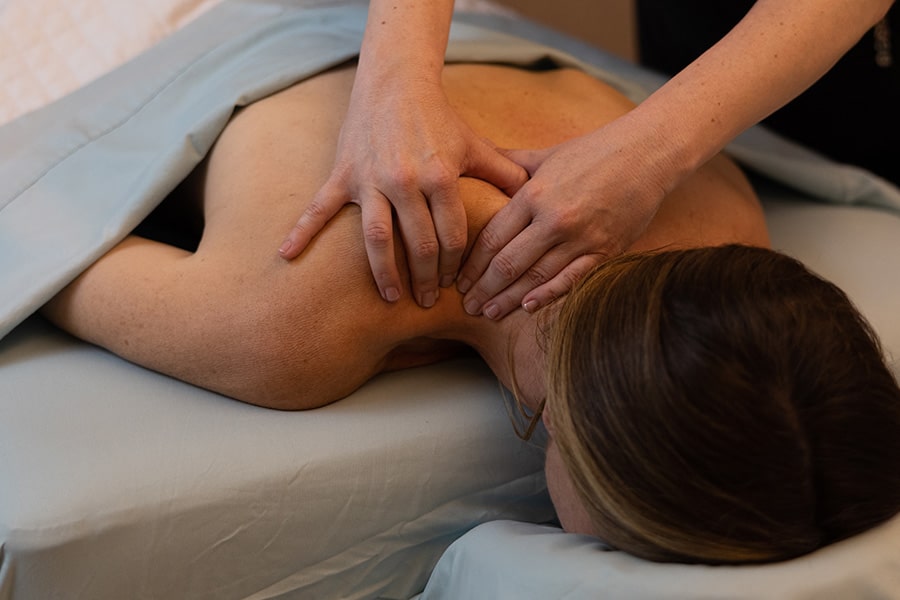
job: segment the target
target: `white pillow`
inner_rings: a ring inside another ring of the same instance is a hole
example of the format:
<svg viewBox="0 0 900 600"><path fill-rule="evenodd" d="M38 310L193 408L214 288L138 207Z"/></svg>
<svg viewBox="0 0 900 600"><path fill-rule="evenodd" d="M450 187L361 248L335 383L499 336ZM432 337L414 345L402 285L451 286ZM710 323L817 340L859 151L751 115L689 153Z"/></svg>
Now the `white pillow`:
<svg viewBox="0 0 900 600"><path fill-rule="evenodd" d="M878 528L797 559L781 563L751 566L710 566L651 563L618 551L610 551L594 538L564 533L558 528L511 521L495 521L478 526L456 541L443 555L432 574L421 600L531 600L594 598L632 600L694 600L707 597L725 600L772 598L799 600L838 598L845 600L860 598L900 599L900 520L899 516Z"/></svg>

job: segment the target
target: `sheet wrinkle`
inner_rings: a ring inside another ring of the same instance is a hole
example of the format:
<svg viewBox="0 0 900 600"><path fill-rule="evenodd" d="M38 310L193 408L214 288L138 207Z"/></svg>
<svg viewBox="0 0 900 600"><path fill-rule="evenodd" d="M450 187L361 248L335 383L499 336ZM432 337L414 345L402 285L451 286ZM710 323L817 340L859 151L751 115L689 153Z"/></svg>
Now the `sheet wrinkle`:
<svg viewBox="0 0 900 600"><path fill-rule="evenodd" d="M469 514L467 503L477 504L479 500L489 496L516 498L516 504L532 505L534 522L546 521L552 518L552 513L546 511L546 488L543 484L543 473L539 472L511 479L506 482L478 492L473 496L471 492L451 499L416 517L415 521L402 521L380 531L317 562L304 567L304 572L319 570L326 573L334 563L342 565L343 576L347 576L357 568L371 569L373 560L378 564L398 560L398 555L406 553L411 549L435 543L434 531L447 531L450 525L456 530L443 534L442 539L454 539L460 537L473 526L492 516L502 519L502 509L479 513L479 519L472 519L466 526L460 527L456 519L459 514ZM320 582L310 581L302 573L294 573L249 597L245 600L261 600L289 593L297 593L314 589ZM387 542L396 537L403 537L408 541L401 546ZM388 554L378 553L386 547L399 548L398 552Z"/></svg>
<svg viewBox="0 0 900 600"><path fill-rule="evenodd" d="M256 515L250 520L244 520L232 527L230 531L226 534L204 548L199 554L194 556L192 562L196 563L203 559L208 555L213 553L221 547L228 544L249 530L252 530L253 526L258 522L265 519L266 515L265 513ZM271 540L264 547L271 545Z"/></svg>
<svg viewBox="0 0 900 600"><path fill-rule="evenodd" d="M385 376L361 391L359 395L320 413L324 418L320 420L312 413L305 414L302 419L250 419L269 413L263 409L251 409L211 395L167 379L164 386L147 385L142 371L131 365L126 366L112 356L104 356L99 362L118 364L114 370L99 370L96 351L80 344L83 353L92 357L91 361L83 362L68 357L42 362L40 371L33 369L27 381L22 368L7 368L0 379L42 401L42 406L62 407L77 404L81 413L99 421L110 414L106 400L94 397L93 383L67 389L58 376L48 379L39 375L50 371L70 374L72 365L88 366L89 370L79 374L83 378L103 376L104 384L113 391L103 398L117 398L124 413L144 415L145 407L150 403L166 416L148 420L151 428L170 421L172 414L184 416L180 403L190 416L195 411L190 405L209 409L204 420L211 425L205 428L199 423L179 423L178 431L192 431L198 435L197 447L199 453L234 442L232 434L247 433L240 427L251 422L277 433L271 437L277 442L269 446L268 436L258 436L252 449L259 462L248 461L241 450L223 456L231 458L235 466L216 480L200 482L204 486L184 491L186 502L181 505L148 497L135 481L143 483L154 481L163 492L180 493L184 490L169 488L165 482L172 481L171 476L188 473L193 463L199 472L209 465L201 457L184 454L188 444L178 445L178 439L168 431L155 432L174 443L159 456L172 456L172 462L156 472L150 460L144 462L147 449L138 443L124 443L120 453L130 457L121 463L135 466L134 479L124 491L111 477L109 488L73 499L63 497L47 504L48 510L41 511L41 493L30 487L30 496L22 496L32 505L26 509L0 496L0 507L7 522L42 520L51 522L58 515L68 516L73 511L98 510L128 501L144 511L134 515L129 528L124 525L110 530L105 514L95 518L92 512L85 520L100 523L91 536L82 539L82 545L71 543L60 549L57 538L40 540L41 547L33 546L21 554L17 539L3 538L3 543L8 543L5 563L0 563L0 590L38 597L52 597L52 592L27 594L27 590L52 590L54 584L72 583L63 589L78 589L85 578L75 571L92 572L92 592L104 598L118 598L122 589L137 588L135 595L207 597L216 597L214 590L222 590L220 596L243 597L265 588L257 597L293 597L293 589L302 589L321 597L371 597L379 594L400 596L399 592L389 592L381 590L415 589L427 562L440 554L449 539L470 526L474 517L491 518L494 508L484 509L480 502L491 501L502 504L511 497L525 498L521 505L515 513L501 517L543 522L551 517L538 460L524 461L503 449L505 439L482 432L479 438L487 449L481 453L485 459L502 455L508 478L492 474L490 478L466 472L467 465L457 460L447 464L447 474L436 468L433 474L437 483L443 482L449 491L466 487L473 481L480 481L467 498L459 498L454 491L442 492L431 506L442 502L443 510L431 511L395 490L391 501L413 507L417 513L428 513L427 518L416 515L404 517L394 532L386 522L358 525L369 513L378 514L389 511L375 502L386 502L377 498L364 499L362 493L353 495L359 502L359 507L345 532L334 544L327 544L318 533L328 529L322 522L321 514L330 515L331 506L317 505L304 514L303 493L292 493L289 497L279 495L286 480L296 481L289 490L329 489L341 484L340 473L353 471L348 467L335 475L335 459L339 458L354 465L371 464L384 456L332 456L328 472L312 473L303 488L294 463L306 460L303 448L316 452L317 443L298 439L297 429L311 432L328 431L337 426L343 431L354 423L349 414L369 419L384 418L387 413L393 422L402 415L422 415L423 403L411 400L424 397L436 404L443 402L447 413L428 412L434 422L443 418L439 415L453 415L452 424L490 423L492 435L499 431L508 432L504 414L502 423L491 421L482 410L485 403L470 402L463 416L456 402L447 403L446 390L455 388L439 384L446 378L458 383L467 373L466 369L445 365L435 365L422 373L410 372ZM491 34L484 29L468 28L462 31L470 40L458 34L449 51L455 56L481 57L486 60L493 56L507 59L535 55L537 46L504 37L496 38L503 47L499 49L490 43ZM45 469L47 464L18 456L11 465L22 472L34 473L43 483L52 477L85 490L81 475L90 474L89 460L69 465L76 469ZM257 532L247 545L255 551L264 542L269 550L266 555L232 552L227 543L219 543L217 551L210 551L208 545L224 538L226 533L237 531L240 519L246 515L248 523L256 514ZM634 561L622 560L621 553L603 554L598 569L614 574L626 571L631 580L651 580L658 571L652 566L641 566ZM526 578L533 573L543 581L549 575L541 571L542 561L556 555L554 550L547 558L537 551L513 563L512 577ZM240 74L243 87L235 95L248 101L261 89L279 85L287 78L283 74L261 83L234 67L229 73ZM478 400L497 399L493 379L481 364L474 389ZM259 490L259 495L273 495L271 502L265 505L267 517L241 500L247 498L240 493L245 484ZM520 548L534 548L524 543L523 535L505 545L494 545L497 554L517 556ZM35 413L34 407L20 404L16 405L15 418L7 423L6 432ZM40 439L22 439L14 447L33 456L46 442ZM282 63L299 62L309 65L316 61L317 52L284 57L287 51L280 52ZM507 483L506 494L480 491L497 481L522 480L519 487ZM81 439L81 432L72 434L79 422L75 420L58 429L64 441ZM47 114L57 116L62 125L71 110L62 111L60 106L78 106L63 101L59 106L49 108ZM667 588L654 590L663 594L676 585L686 586L697 578L687 577L667 580ZM594 54L575 54L592 65L609 65ZM650 584L640 586L635 590L619 582L617 590L620 595L630 591L644 593ZM115 574L90 571L99 562L114 566ZM434 438L445 436L457 443L459 431L452 427ZM186 145L184 131L168 142L181 148ZM340 34L337 39L329 38L325 43L332 46L351 43ZM11 257L0 249L0 274L9 263ZM811 228L792 227L792 239L802 237ZM290 538L292 521L295 537L304 541L300 544L278 543ZM123 422L114 420L105 426L111 431L120 431ZM189 558L200 555L205 545L205 560L188 565ZM23 577L24 572L34 573L42 567L47 577ZM3 294L10 291L0 289L0 325L4 318ZM18 579L14 587L6 573L14 572L13 567L18 567ZM347 593L320 593L330 585L338 587ZM177 36L171 43L182 49L186 36ZM479 567L493 566L488 557L481 555ZM223 413L232 417L237 425L230 430L229 420L219 418ZM147 538L153 536L157 545L151 551L146 545ZM196 31L204 31L205 23L215 23L214 16L205 20ZM26 274L29 278L41 276L33 266ZM544 31L535 39L552 40L553 36ZM118 96L114 92L105 95L112 106ZM323 427L304 429L303 423L313 422ZM170 162L158 162L154 169L169 168ZM856 222L849 213L846 220L835 219L835 223ZM164 65L153 73L170 75ZM14 182L5 182L0 176L0 191ZM256 61L264 60L268 48L255 57ZM280 465L272 471L258 468L273 464ZM53 418L69 420L63 410ZM117 236L118 229L107 227L103 230ZM882 554L892 553L896 557L895 544ZM184 107L176 102L169 114ZM263 21L245 27L247 33ZM161 119L169 118L165 111L158 111ZM55 192L67 189L57 182ZM16 299L24 297L24 292L16 290ZM119 81L120 72L112 76L112 81ZM367 402L374 399L383 400L384 404ZM133 71L133 65L124 67L124 72ZM306 37L306 29L294 37ZM191 46L191 54L203 47ZM416 476L405 479L415 485ZM360 544L356 552L352 551L352 544ZM373 561L382 567L373 571ZM151 185L146 181L138 181L137 185ZM363 582L361 572L371 579ZM0 234L0 246L7 235ZM286 455L297 457L284 462ZM882 291L886 287L880 284L875 288ZM155 416L155 412L147 410L146 415ZM17 480L14 474L6 482ZM56 564L67 567L54 570ZM203 138L196 138L196 143L203 143ZM460 400L470 397L460 393ZM313 563L308 569L303 561ZM401 579L412 584L398 584ZM150 55L156 57L159 52L151 51ZM318 579L320 586L309 582ZM841 240L855 239L844 235ZM220 431L231 431L223 437ZM167 390L175 390L169 398ZM191 153L178 151L179 156ZM232 8L242 4L234 1ZM287 68L279 62L278 69ZM497 413L503 415L498 403ZM313 539L307 547L306 538ZM838 211L825 210L830 215ZM485 378L492 380L483 386ZM363 444L355 441L354 448ZM657 582L666 578L656 576ZM800 253L806 257L814 253ZM138 556L131 558L131 550ZM537 568L522 567L531 564ZM104 458L101 448L99 458ZM177 589L175 583L184 585Z"/></svg>
<svg viewBox="0 0 900 600"><path fill-rule="evenodd" d="M48 182L47 196L40 196L41 208L66 201L51 197L51 184L70 175L60 167L110 159L107 140L132 139L144 127L154 128L152 120L169 104L177 111L184 100L172 97L178 83L193 88L206 85L231 97L203 98L212 113L190 125L177 142L184 145L184 136L198 130L213 137L222 123L210 123L213 114L232 113L236 97L246 103L350 58L358 52L366 17L366 7L352 4L336 8L291 10L288 5L273 1L262 3L268 11L277 6L276 14L253 15L252 24L242 29L240 35L223 38L213 28L218 19L239 18L243 9L250 10L259 3L224 2L135 61L112 73L103 84L112 93L111 82L128 81L139 74L134 70L148 65L160 82L139 98L127 116L108 123L105 115L77 110L73 113L101 131L103 135L64 148L64 154L48 160L26 154L25 164L36 163L25 182L17 175L16 193L0 212L1 227L22 231L23 227L13 224L12 203L27 206L25 218L38 219L31 204L22 202L22 196L38 195L39 185ZM181 162L187 173L194 165L195 151L190 158L173 153L173 139L149 140L142 133L140 144L157 143L157 147L142 149L146 156L156 157L128 170L117 164L119 185L134 175L114 219L108 213L89 231L101 234L99 240L92 237L68 237L82 233L53 230L56 237L46 250L13 237L0 257L0 269L7 268L18 289L0 294L0 337L25 318L122 237L163 198L147 194L171 175L172 168ZM513 64L548 55L560 62L578 67L615 85L631 85L621 77L548 46L527 39L529 25L524 25L524 39L513 36L518 22L491 14L492 22L506 22L503 34L479 27L476 16L467 15L453 25L447 60L505 61ZM83 94L40 111L43 118L59 113L60 123L91 98ZM62 125L40 122L44 136L73 133ZM18 253L22 256L38 253L32 268L26 270L24 261L8 258ZM198 41L190 57L176 56L173 50ZM56 240L69 243L66 256L55 256ZM81 188L81 195L104 197L105 188L99 192ZM207 27L211 41L203 48L204 40ZM615 67L617 63L597 59L599 63ZM900 191L896 191L896 206L900 208ZM197 102L208 91L198 91ZM169 61L156 66L154 59ZM230 72L234 79L221 81ZM172 190L177 182L165 182ZM200 107L190 106L193 115Z"/></svg>
<svg viewBox="0 0 900 600"><path fill-rule="evenodd" d="M29 190L39 183L41 179L48 175L66 161L90 145L94 144L133 121L141 116L142 112L162 94L169 89L176 83L189 71L194 70L210 55L214 54L219 48L211 48L196 60L180 68L169 78L158 86L152 94L142 101L120 121L112 123L97 134L92 134L85 140L58 158L43 171L37 174L32 181L18 190L13 190L13 196L0 210L4 209L20 198ZM201 155L205 156L205 152Z"/></svg>

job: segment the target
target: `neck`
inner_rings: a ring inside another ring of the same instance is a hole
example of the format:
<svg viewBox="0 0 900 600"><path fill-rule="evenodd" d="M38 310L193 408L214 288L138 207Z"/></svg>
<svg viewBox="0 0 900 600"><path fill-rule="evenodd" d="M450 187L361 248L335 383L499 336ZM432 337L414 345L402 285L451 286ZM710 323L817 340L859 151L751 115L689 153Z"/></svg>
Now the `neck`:
<svg viewBox="0 0 900 600"><path fill-rule="evenodd" d="M543 354L537 342L539 318L519 309L499 321L493 321L483 316L475 317L466 314L462 307L462 296L453 287L442 289L438 305L426 311L432 330L431 337L462 342L476 350L507 389L517 389L523 401L528 405L543 399ZM461 178L460 183L460 197L465 201L468 224L468 253L484 226L508 200L507 196L495 187L477 179Z"/></svg>
<svg viewBox="0 0 900 600"><path fill-rule="evenodd" d="M493 321L483 316L473 317L466 315L438 335L444 338L462 342L476 350L505 387L518 393L524 404L532 409L544 396L544 355L538 342L540 318L518 309L500 321ZM458 302L461 307L461 299L454 298L451 302Z"/></svg>

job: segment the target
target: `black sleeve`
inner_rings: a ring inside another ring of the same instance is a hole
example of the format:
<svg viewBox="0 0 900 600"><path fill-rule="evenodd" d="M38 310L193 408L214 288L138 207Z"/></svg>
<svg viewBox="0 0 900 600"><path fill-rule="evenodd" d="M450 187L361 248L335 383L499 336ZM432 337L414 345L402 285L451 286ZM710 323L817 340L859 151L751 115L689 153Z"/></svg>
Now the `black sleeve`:
<svg viewBox="0 0 900 600"><path fill-rule="evenodd" d="M801 96L765 121L768 126L836 160L861 165L900 185L900 150L897 146L900 132L900 10L895 4L879 31L871 30L838 63L833 69ZM752 8L753 0L637 0L639 51L642 64L667 74L675 74L725 35Z"/></svg>

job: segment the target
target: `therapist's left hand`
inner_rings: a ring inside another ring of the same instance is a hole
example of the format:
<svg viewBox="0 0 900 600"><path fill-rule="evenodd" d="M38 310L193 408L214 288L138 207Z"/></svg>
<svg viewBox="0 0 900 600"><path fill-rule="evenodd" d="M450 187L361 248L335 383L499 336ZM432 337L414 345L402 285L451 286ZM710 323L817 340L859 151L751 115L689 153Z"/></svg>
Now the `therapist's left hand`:
<svg viewBox="0 0 900 600"><path fill-rule="evenodd" d="M347 116L340 133L337 156L332 173L290 232L280 252L285 259L297 257L342 207L351 202L360 205L367 254L373 276L382 298L392 302L399 299L404 279L408 278L415 301L426 309L434 304L440 288L453 284L467 244L466 213L457 189L460 174L488 180L510 194L519 189L527 177L524 169L498 152L490 142L476 135L451 107L440 84L405 81L396 75L391 78L370 78L359 84L359 74ZM407 255L408 275L399 272L395 251L395 231Z"/></svg>

